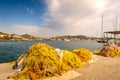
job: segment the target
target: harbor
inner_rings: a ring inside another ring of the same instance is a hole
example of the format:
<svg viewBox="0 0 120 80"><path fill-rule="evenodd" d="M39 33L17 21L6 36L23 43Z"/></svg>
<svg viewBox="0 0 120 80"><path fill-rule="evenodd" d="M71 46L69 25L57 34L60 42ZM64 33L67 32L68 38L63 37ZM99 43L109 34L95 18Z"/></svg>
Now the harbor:
<svg viewBox="0 0 120 80"><path fill-rule="evenodd" d="M101 43L105 43L107 45L116 45L120 46L120 31L106 31L105 33L104 31L103 38L100 39L96 42Z"/></svg>
<svg viewBox="0 0 120 80"><path fill-rule="evenodd" d="M120 0L0 0L0 80L120 80L120 9Z"/></svg>

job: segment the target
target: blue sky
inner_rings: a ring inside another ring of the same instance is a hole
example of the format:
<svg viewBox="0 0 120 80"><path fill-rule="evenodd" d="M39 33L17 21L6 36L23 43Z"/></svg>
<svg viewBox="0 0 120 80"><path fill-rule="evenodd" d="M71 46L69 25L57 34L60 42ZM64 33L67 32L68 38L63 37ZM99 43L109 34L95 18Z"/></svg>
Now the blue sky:
<svg viewBox="0 0 120 80"><path fill-rule="evenodd" d="M3 26L6 25L5 27L9 27L7 26L16 24L31 25L40 25L41 21L39 20L41 20L41 16L43 16L45 12L45 4L44 0L36 1L38 0L0 0L0 22Z"/></svg>
<svg viewBox="0 0 120 80"><path fill-rule="evenodd" d="M101 36L101 14L103 14L104 30L102 31L109 31L114 30L114 26L116 26L119 31L120 29L120 23L119 19L120 13L120 1L118 0L0 0L0 31L12 34L14 33L17 34L25 34L27 33L35 36L44 37L48 37L64 35L77 35L96 36ZM117 20L117 25L115 22L116 18Z"/></svg>

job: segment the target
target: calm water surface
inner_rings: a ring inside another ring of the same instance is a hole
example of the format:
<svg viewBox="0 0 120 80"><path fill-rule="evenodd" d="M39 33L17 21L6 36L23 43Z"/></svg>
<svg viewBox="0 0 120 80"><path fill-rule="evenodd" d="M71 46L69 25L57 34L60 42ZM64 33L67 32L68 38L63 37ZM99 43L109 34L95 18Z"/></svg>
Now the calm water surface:
<svg viewBox="0 0 120 80"><path fill-rule="evenodd" d="M0 63L12 61L17 59L17 57L21 55L23 53L27 53L28 47L33 44L38 42L45 43L46 43L52 46L57 48L71 50L77 48L86 48L90 50L90 51L97 50L101 49L103 46L103 44L99 43L98 43L95 41L90 41L82 40L80 41L0 41Z"/></svg>

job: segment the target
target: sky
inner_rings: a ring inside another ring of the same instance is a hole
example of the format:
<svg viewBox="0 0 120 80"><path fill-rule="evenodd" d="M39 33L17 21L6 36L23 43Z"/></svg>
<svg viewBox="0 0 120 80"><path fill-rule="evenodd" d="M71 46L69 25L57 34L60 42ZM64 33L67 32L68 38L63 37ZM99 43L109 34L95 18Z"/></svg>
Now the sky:
<svg viewBox="0 0 120 80"><path fill-rule="evenodd" d="M5 32L11 34L17 34L21 35L22 34L27 34L25 33L39 37L49 37L65 35L82 35L94 37L100 37L101 35L101 15L103 15L103 31L108 31L115 30L115 27L117 27L117 30L120 30L120 6L120 0L0 0L0 32ZM116 21L117 19L117 23Z"/></svg>

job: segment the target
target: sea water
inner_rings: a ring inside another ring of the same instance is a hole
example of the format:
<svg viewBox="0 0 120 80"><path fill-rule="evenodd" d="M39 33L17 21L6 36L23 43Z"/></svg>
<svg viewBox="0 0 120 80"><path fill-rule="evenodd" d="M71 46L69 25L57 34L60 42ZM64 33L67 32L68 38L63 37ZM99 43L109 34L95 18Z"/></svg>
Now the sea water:
<svg viewBox="0 0 120 80"><path fill-rule="evenodd" d="M59 48L63 50L64 49L68 50L72 50L78 48L86 48L90 50L90 51L99 50L103 47L103 44L99 43L95 42L97 41L92 40L88 41L88 40L72 41L56 41L58 40L54 41L46 41L42 40L32 41L9 41L1 40L0 43L0 63L8 62L16 60L18 57L19 56L24 53L27 53L28 51L28 47L32 45L33 44L40 42L41 43L45 43L50 45L51 46L56 47L54 48Z"/></svg>

